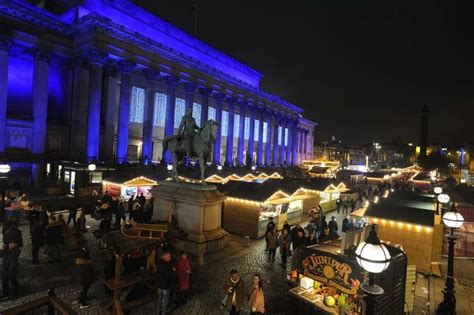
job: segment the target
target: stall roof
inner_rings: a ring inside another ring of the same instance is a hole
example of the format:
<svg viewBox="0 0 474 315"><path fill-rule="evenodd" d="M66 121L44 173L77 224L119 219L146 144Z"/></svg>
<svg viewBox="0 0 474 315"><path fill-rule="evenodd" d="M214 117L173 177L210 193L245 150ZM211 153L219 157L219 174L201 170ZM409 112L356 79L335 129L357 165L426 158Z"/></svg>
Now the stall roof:
<svg viewBox="0 0 474 315"><path fill-rule="evenodd" d="M431 181L431 175L429 173L423 172L421 172L417 174L412 178L412 180L421 181Z"/></svg>
<svg viewBox="0 0 474 315"><path fill-rule="evenodd" d="M435 213L433 205L433 199L426 196L430 195L421 195L413 193L392 193L389 198L380 198L377 203L370 203L366 210L364 215L370 217L410 223L420 225L429 226L433 226Z"/></svg>
<svg viewBox="0 0 474 315"><path fill-rule="evenodd" d="M133 186L150 186L157 185L157 183L156 179L145 176L139 174L133 173L127 172L129 173L119 173L112 176L103 180L103 182L113 183L115 184Z"/></svg>

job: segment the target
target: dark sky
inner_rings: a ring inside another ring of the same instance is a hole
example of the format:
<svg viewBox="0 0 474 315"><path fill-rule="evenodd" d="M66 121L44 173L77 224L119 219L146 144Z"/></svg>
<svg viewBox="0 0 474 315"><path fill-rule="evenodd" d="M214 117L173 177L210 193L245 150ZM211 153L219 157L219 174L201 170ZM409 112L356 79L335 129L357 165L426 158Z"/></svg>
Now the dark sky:
<svg viewBox="0 0 474 315"><path fill-rule="evenodd" d="M346 143L362 144L376 140L380 142L419 142L419 114L422 104L429 104L431 113L429 142L448 144L460 144L474 141L474 1L437 1L433 0L391 1L295 0L279 1L257 0L199 0L199 12L197 37L263 73L262 89L276 94L305 109L304 116L318 123L315 141L323 141L334 135ZM136 0L135 2L192 34L194 22L191 7L195 0Z"/></svg>

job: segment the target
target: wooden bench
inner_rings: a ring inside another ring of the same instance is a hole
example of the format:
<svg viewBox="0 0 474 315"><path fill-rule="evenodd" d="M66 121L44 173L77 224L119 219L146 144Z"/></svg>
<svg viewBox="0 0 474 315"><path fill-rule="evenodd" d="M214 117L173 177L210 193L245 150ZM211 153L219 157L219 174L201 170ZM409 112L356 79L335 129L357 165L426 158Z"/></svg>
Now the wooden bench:
<svg viewBox="0 0 474 315"><path fill-rule="evenodd" d="M154 239L159 240L164 238L164 233L168 232L168 228L167 224L148 224L136 223L132 221L128 225L126 224L122 225L121 231L123 235L129 238L148 239Z"/></svg>

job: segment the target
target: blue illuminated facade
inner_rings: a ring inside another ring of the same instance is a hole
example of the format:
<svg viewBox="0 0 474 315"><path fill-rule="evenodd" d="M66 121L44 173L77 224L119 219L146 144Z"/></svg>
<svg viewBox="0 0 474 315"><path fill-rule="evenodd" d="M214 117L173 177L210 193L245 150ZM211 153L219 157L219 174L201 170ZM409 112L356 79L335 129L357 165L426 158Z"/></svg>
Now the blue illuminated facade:
<svg viewBox="0 0 474 315"><path fill-rule="evenodd" d="M312 156L313 133L315 124L303 118L301 108L260 89L262 74L177 28L128 0L92 0L72 1L70 7L59 14L50 12L25 0L0 1L0 22L5 26L0 34L0 155L9 158L17 157L19 152L33 160L56 159L87 162L98 161L126 163L132 161L170 161L169 152L162 152L163 138L176 134L181 119L187 108L192 108L195 121L200 127L208 118L219 122L219 136L214 147L212 162L217 164L236 165L252 164L267 165L295 165Z"/></svg>

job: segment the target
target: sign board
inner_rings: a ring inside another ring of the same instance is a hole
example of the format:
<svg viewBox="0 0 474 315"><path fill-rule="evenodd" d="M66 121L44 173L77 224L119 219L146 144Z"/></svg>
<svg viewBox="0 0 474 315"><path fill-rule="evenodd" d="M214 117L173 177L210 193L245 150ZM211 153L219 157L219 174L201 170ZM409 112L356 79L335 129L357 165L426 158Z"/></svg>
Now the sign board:
<svg viewBox="0 0 474 315"><path fill-rule="evenodd" d="M347 294L356 294L359 288L359 286L364 280L364 272L354 259L353 261L341 255L335 255L330 253L308 248L300 250L299 257L300 264L299 267L304 275L310 277L319 282L333 287Z"/></svg>

